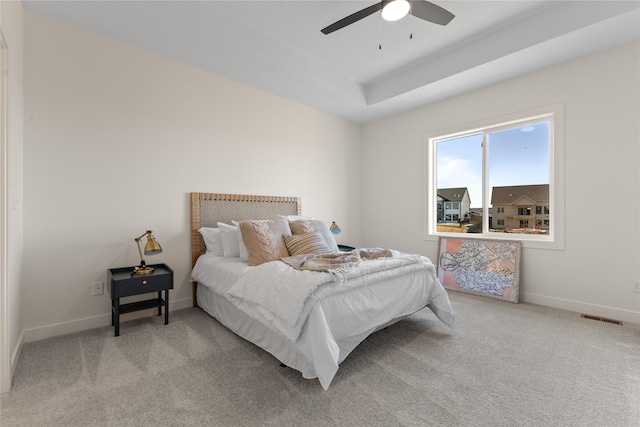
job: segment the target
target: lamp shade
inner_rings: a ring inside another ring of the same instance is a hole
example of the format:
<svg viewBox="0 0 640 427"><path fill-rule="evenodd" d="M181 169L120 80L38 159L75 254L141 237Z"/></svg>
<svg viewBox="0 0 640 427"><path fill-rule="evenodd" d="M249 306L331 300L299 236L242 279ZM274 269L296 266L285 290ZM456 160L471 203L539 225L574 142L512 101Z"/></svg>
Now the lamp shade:
<svg viewBox="0 0 640 427"><path fill-rule="evenodd" d="M159 243L151 236L150 236L145 246L144 254L147 255L153 255L158 254L162 252L162 249Z"/></svg>

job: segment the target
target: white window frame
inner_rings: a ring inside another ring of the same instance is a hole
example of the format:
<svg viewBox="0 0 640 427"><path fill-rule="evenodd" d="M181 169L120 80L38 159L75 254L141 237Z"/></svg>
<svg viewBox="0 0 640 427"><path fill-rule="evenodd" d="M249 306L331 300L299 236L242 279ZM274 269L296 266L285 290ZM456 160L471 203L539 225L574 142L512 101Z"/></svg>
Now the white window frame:
<svg viewBox="0 0 640 427"><path fill-rule="evenodd" d="M441 237L460 237L459 233L437 232L437 179L437 168L436 147L437 141L459 137L492 129L525 126L528 122L550 121L550 154L549 199L550 209L549 218L550 226L548 235L536 235L501 233L465 233L464 238L521 240L523 248L532 248L564 250L565 221L564 196L564 103L558 103L502 116L425 134L423 138L423 163L425 187L423 209L423 240L437 241ZM483 213L490 213L490 189L485 185L483 191ZM488 215L483 215L483 230L488 230ZM483 168L485 181L487 178L487 161L485 158Z"/></svg>

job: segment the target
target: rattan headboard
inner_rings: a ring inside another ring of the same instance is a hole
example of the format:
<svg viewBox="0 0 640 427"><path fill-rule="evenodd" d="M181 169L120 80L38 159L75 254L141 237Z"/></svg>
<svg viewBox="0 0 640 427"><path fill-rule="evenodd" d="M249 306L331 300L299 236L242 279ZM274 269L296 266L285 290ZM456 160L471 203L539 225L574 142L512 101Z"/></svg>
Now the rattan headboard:
<svg viewBox="0 0 640 427"><path fill-rule="evenodd" d="M301 215L301 199L297 197L264 196L204 193L192 192L191 197L191 226L192 268L200 255L206 251L203 239L198 231L199 227L217 227L217 222L224 222L229 224L233 221L239 221L253 219L277 219L279 215Z"/></svg>

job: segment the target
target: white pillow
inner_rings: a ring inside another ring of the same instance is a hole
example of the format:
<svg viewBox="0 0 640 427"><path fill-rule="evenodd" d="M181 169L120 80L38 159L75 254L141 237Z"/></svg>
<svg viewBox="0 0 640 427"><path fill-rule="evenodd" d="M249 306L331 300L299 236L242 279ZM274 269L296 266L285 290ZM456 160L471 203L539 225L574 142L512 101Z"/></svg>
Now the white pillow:
<svg viewBox="0 0 640 427"><path fill-rule="evenodd" d="M239 256L241 261L248 262L249 258L248 251L244 243L242 233L239 227L239 222L237 221L232 221L233 225L234 225L239 228L237 230L237 235L239 247Z"/></svg>
<svg viewBox="0 0 640 427"><path fill-rule="evenodd" d="M198 231L202 236L205 243L206 251L211 253L217 256L223 256L223 246L221 230L219 228L205 227L201 227Z"/></svg>
<svg viewBox="0 0 640 427"><path fill-rule="evenodd" d="M317 220L312 220L312 222L316 231L321 233L324 238L326 242L328 247L335 253L339 252L339 249L333 234L330 230L329 226L325 222Z"/></svg>
<svg viewBox="0 0 640 427"><path fill-rule="evenodd" d="M238 227L224 223L218 221L217 225L221 232L222 236L223 256L225 258L234 258L239 257L239 247L237 234L238 232Z"/></svg>
<svg viewBox="0 0 640 427"><path fill-rule="evenodd" d="M279 218L284 218L288 220L288 221L303 220L311 220L315 219L314 217L297 215L278 215Z"/></svg>

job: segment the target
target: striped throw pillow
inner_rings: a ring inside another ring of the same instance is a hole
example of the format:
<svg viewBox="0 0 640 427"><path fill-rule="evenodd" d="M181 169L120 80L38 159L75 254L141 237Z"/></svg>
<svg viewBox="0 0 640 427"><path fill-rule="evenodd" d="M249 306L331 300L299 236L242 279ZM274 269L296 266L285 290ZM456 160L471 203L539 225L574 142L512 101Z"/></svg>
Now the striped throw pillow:
<svg viewBox="0 0 640 427"><path fill-rule="evenodd" d="M315 232L310 233L287 236L283 236L285 243L290 255L293 256L303 254L311 254L315 255L327 253L331 253L332 252L327 245L324 238L321 233Z"/></svg>

